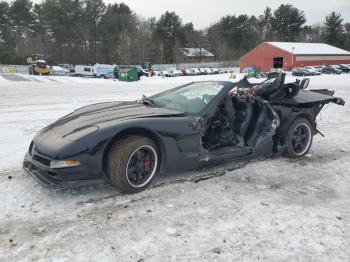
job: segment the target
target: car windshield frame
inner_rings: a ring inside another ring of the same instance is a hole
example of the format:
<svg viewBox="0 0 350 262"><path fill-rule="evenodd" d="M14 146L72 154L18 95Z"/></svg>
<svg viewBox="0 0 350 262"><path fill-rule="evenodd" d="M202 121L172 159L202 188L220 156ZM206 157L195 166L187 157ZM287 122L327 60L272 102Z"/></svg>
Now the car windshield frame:
<svg viewBox="0 0 350 262"><path fill-rule="evenodd" d="M218 95L220 95L225 86L219 82L211 81L204 81L200 82L193 82L159 93L154 95L149 98L153 103L159 107L179 111L187 114L194 115L200 114L207 106L213 102ZM197 103L196 107L194 109L188 110L191 102L193 103ZM170 100L171 98L175 99L176 98L178 99L175 103L174 100ZM213 92L209 94L208 91ZM184 106L187 104L186 109ZM208 89L211 88L211 90ZM206 98L203 97L206 96Z"/></svg>

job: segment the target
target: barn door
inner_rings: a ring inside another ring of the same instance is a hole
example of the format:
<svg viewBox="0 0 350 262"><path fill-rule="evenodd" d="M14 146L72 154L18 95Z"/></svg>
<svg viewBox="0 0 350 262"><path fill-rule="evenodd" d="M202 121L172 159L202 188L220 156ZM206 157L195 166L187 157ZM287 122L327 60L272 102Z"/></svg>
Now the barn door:
<svg viewBox="0 0 350 262"><path fill-rule="evenodd" d="M274 57L273 60L273 68L283 68L283 57Z"/></svg>

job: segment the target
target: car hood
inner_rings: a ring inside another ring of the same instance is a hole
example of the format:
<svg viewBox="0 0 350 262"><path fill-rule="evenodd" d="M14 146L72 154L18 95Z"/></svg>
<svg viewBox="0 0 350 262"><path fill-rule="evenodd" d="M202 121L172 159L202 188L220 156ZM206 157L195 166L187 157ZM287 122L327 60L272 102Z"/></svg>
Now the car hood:
<svg viewBox="0 0 350 262"><path fill-rule="evenodd" d="M63 137L69 135L79 132L85 129L95 127L108 122L112 122L114 123L137 118L157 117L174 116L181 116L185 113L169 109L149 106L136 102L108 102L106 103L102 103L86 106L76 110L70 114L67 115L42 130L42 134L49 131Z"/></svg>

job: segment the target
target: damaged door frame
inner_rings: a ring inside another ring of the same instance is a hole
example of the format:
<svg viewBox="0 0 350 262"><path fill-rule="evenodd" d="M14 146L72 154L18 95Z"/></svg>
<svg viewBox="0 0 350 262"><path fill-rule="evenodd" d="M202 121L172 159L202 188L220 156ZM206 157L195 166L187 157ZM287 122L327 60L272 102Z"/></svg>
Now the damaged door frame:
<svg viewBox="0 0 350 262"><path fill-rule="evenodd" d="M238 83L232 83L232 86L224 85L223 89L220 92L197 117L195 117L191 125L198 135L199 143L200 147L199 152L199 162L205 163L210 161L214 161L223 160L231 158L246 158L252 156L254 151L256 151L255 148L256 143L261 136L258 135L261 128L264 124L266 117L268 109L277 119L277 123L279 120L277 115L274 111L268 104L268 102L261 99L252 98L263 105L263 113L259 116L257 124L251 138L248 146L241 147L233 146L211 150L205 149L203 146L203 142L202 140L205 134L208 129L210 123L210 119L216 114L219 105L225 100L228 95L229 91L238 86ZM275 133L275 128L271 128L270 132ZM276 119L273 119L273 122L276 122ZM266 131L261 134L266 134ZM255 135L255 139L251 139L254 137Z"/></svg>
<svg viewBox="0 0 350 262"><path fill-rule="evenodd" d="M257 123L251 136L247 142L249 150L245 147L238 148L233 146L215 150L211 150L204 148L202 140L208 129L210 123L210 119L215 115L221 102L226 98L228 94L233 88L246 85L242 88L254 85L245 79L235 83L222 82L218 82L224 86L217 95L200 113L195 116L191 125L197 136L199 148L198 159L200 163L206 163L213 160L223 160L226 158L241 159L262 156L271 156L283 151L283 149L279 144L279 136L286 134L280 130L288 126L288 124L299 116L304 116L311 113L316 117L325 105L331 102L341 105L345 104L344 100L337 97L333 97L334 92L325 89L305 91L301 90L297 96L290 98L283 96L277 101L273 101L267 100L258 95L252 98L261 105L260 111L261 115L258 118ZM276 107L284 107L288 109L289 114L280 114L280 110L276 110ZM275 77L282 79L280 85L284 83L284 75L277 74ZM310 122L316 126L314 119ZM293 108L299 108L295 113ZM274 91L281 90L281 85L280 88ZM316 132L320 133L317 129Z"/></svg>

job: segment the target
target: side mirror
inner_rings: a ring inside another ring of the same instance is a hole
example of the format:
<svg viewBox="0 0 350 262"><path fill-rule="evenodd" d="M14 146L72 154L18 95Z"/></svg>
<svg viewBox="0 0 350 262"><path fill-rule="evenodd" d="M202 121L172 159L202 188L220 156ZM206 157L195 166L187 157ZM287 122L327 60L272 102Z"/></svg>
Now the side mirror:
<svg viewBox="0 0 350 262"><path fill-rule="evenodd" d="M299 85L300 89L305 89L309 86L310 80L309 78L304 78L306 79L303 79Z"/></svg>

